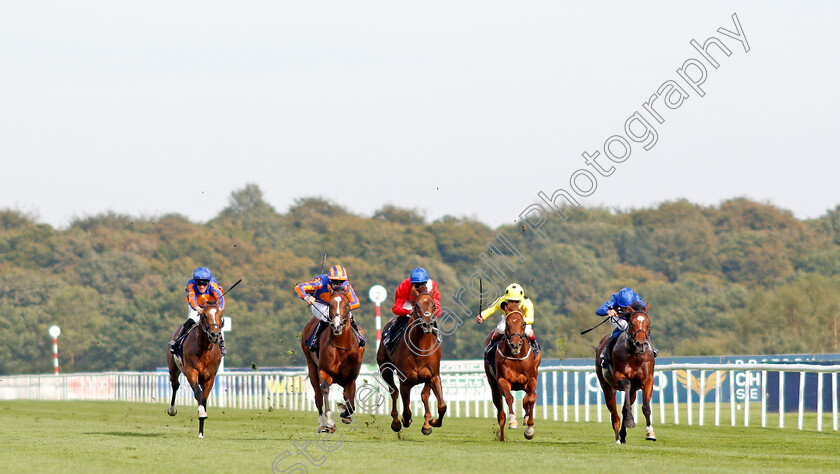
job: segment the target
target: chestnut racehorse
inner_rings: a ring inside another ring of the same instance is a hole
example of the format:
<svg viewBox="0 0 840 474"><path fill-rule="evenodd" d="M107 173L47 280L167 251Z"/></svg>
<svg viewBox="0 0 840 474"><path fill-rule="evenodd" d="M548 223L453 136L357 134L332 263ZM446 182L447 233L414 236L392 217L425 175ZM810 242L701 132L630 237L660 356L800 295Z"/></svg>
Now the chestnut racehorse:
<svg viewBox="0 0 840 474"><path fill-rule="evenodd" d="M320 321L314 317L305 325L301 339L301 346L307 360L309 379L315 394L315 401L319 414L319 432L333 433L336 429L330 408L329 397L330 386L335 383L344 388L344 403L337 404L341 408L340 419L346 424L351 423L355 407L356 380L361 369L364 347L359 347L359 341L350 326L349 296L343 291L330 293L328 316L331 325L320 336L318 353L310 352L306 342Z"/></svg>
<svg viewBox="0 0 840 474"><path fill-rule="evenodd" d="M199 438L203 438L204 421L208 416L206 410L207 400L212 389L217 371L222 359L221 351L218 345L222 338L222 329L224 322L222 311L216 303L210 303L199 310L200 317L199 324L193 327L183 341L182 360L176 357L167 349L167 361L172 389L172 397L167 412L170 416L176 416L175 398L180 385L179 374L183 372L192 389L198 405L199 431ZM173 340L180 331L180 326L173 335Z"/></svg>
<svg viewBox="0 0 840 474"><path fill-rule="evenodd" d="M508 301L504 308L506 324L504 337L498 341L495 351L493 367L485 358L484 365L498 419L500 430L499 441L504 441L504 431L506 419L504 405L506 401L510 415L510 429L518 428L513 407L514 399L511 390L522 390L526 392L522 402L526 427L524 434L525 438L530 440L535 436L533 414L537 398L537 384L538 370L541 360L541 354L534 352L528 339L525 335L525 322L518 301ZM485 348L491 343L494 332L490 332L485 341Z"/></svg>
<svg viewBox="0 0 840 474"><path fill-rule="evenodd" d="M634 303L634 307L626 307L625 314L629 325L618 337L612 350L610 367L605 369L600 366L600 354L612 335L607 335L601 341L596 351L596 373L605 396L605 402L611 414L611 420L615 433L616 444L626 444L626 428L636 427L631 405L636 401L636 392L641 388L643 400L642 411L646 419L646 440L657 441L651 422L651 401L653 388L655 359L648 340L650 336L650 319L648 313L650 306L642 307L640 303ZM625 391L621 419L618 414L616 404L616 391Z"/></svg>
<svg viewBox="0 0 840 474"><path fill-rule="evenodd" d="M377 354L377 361L382 378L387 383L392 399L392 418L391 429L398 433L402 427L408 428L412 421L410 401L410 391L415 385L424 384L421 395L425 411L422 433L428 436L432 431L432 427L441 427L447 408L442 391L440 372L441 349L438 329L435 324L435 303L425 286L419 289L411 288L412 296L415 300L414 307L405 331L391 354L383 343L379 348ZM438 419L432 420L428 402L432 390L438 402ZM401 424L398 418L397 401L397 388L394 378L395 371L400 381L399 390L402 400L403 411ZM390 327L395 320L391 320L385 327Z"/></svg>

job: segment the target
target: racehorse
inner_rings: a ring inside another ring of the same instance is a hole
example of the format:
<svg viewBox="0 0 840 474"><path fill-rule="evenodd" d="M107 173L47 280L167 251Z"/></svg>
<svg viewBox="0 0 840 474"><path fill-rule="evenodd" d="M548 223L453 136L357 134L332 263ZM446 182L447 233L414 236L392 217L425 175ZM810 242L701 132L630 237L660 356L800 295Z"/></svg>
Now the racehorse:
<svg viewBox="0 0 840 474"><path fill-rule="evenodd" d="M359 347L359 341L349 325L350 321L349 297L344 290L330 293L328 316L330 325L321 335L317 353L311 352L306 343L320 321L314 317L305 325L301 339L301 346L307 360L309 379L314 391L315 401L319 414L319 425L318 432L332 433L336 431L330 408L329 397L330 386L335 383L344 388L344 403L339 403L341 421L346 424L351 423L355 407L356 380L361 369L364 347Z"/></svg>
<svg viewBox="0 0 840 474"><path fill-rule="evenodd" d="M380 374L387 384L392 398L392 418L391 429L398 433L402 427L408 428L412 421L410 402L410 391L415 385L424 384L421 394L424 410L424 422L421 432L425 435L431 434L433 427L441 427L447 408L442 392L440 372L441 348L438 330L435 324L435 303L425 286L418 288L412 288L411 293L415 301L413 310L403 335L397 343L391 354L384 343L378 349L377 358ZM403 405L402 424L398 418L397 401L397 388L394 378L394 371L400 380L399 392L401 396ZM432 390L438 403L438 419L432 420L428 401ZM393 325L393 320L386 325L386 329Z"/></svg>
<svg viewBox="0 0 840 474"><path fill-rule="evenodd" d="M626 428L635 428L635 422L631 407L636 400L637 390L642 389L642 410L646 420L646 440L657 441L652 425L650 404L653 388L655 359L649 343L650 331L649 305L643 307L638 302L632 307L627 307L624 314L627 315L628 326L618 337L612 350L610 368L601 368L599 355L611 337L611 334L604 337L596 350L596 373L605 396L605 402L611 414L611 421L615 432L616 444L625 444ZM621 420L618 414L616 404L616 391L625 391Z"/></svg>
<svg viewBox="0 0 840 474"><path fill-rule="evenodd" d="M182 358L176 357L167 349L167 361L172 389L172 397L167 412L170 416L176 416L175 398L180 385L179 374L183 372L192 389L198 405L199 431L199 438L203 438L204 423L208 416L206 410L207 400L212 389L217 371L222 359L222 355L218 344L222 339L222 329L224 322L222 311L216 303L210 303L199 310L200 317L199 324L193 327L184 339L182 346ZM180 326L173 335L173 340L180 331Z"/></svg>
<svg viewBox="0 0 840 474"><path fill-rule="evenodd" d="M497 342L493 366L485 359L484 365L491 391L494 405L498 412L497 416L500 429L500 441L504 441L504 432L506 417L504 405L505 400L510 414L510 430L518 427L513 407L514 399L511 390L522 390L526 392L522 402L526 427L524 434L525 438L530 440L535 436L533 415L533 411L537 398L537 384L538 370L541 360L541 353L534 353L529 341L524 334L525 326L524 318L518 301L509 301L504 307L506 325L504 337ZM485 340L485 349L491 342L494 332L492 330ZM523 351L523 345L528 347Z"/></svg>

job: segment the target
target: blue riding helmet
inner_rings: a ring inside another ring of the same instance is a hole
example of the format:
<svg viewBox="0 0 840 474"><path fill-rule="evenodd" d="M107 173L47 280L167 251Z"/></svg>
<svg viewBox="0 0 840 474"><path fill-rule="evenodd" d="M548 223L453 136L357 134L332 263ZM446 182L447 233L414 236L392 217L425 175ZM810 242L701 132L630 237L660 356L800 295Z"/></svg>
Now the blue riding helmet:
<svg viewBox="0 0 840 474"><path fill-rule="evenodd" d="M616 296L616 303L622 308L631 306L634 301L637 301L638 296L632 289L624 287L618 292Z"/></svg>
<svg viewBox="0 0 840 474"><path fill-rule="evenodd" d="M410 279L411 283L426 283L429 279L429 275L427 271L420 267L416 267L418 268L413 269L410 275Z"/></svg>
<svg viewBox="0 0 840 474"><path fill-rule="evenodd" d="M212 279L212 274L210 270L206 267L200 267L195 270L193 275L193 279L198 280L208 280Z"/></svg>

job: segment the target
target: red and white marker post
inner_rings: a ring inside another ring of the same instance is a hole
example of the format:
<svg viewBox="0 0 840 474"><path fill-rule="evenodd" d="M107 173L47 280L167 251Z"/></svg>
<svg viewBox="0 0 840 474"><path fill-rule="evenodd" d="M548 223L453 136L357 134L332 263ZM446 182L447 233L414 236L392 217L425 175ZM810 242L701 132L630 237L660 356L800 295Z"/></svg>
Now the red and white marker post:
<svg viewBox="0 0 840 474"><path fill-rule="evenodd" d="M376 349L378 350L381 344L381 330L382 326L381 321L381 311L380 306L382 302L384 302L387 296L387 291L382 285L373 285L369 291L369 296L376 306L375 320L376 334Z"/></svg>
<svg viewBox="0 0 840 474"><path fill-rule="evenodd" d="M49 335L53 337L53 343L54 365L54 371L55 375L59 375L59 369L58 350L57 339L61 332L59 327L57 325L53 325L48 329Z"/></svg>

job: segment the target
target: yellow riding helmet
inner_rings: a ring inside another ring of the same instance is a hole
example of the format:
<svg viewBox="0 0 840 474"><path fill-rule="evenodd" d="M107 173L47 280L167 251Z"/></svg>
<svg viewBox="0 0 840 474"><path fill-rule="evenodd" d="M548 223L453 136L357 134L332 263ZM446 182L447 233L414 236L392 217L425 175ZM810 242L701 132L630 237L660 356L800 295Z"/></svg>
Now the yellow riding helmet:
<svg viewBox="0 0 840 474"><path fill-rule="evenodd" d="M508 300L515 301L519 301L523 300L525 296L524 290L519 284L513 283L505 289L504 297Z"/></svg>

